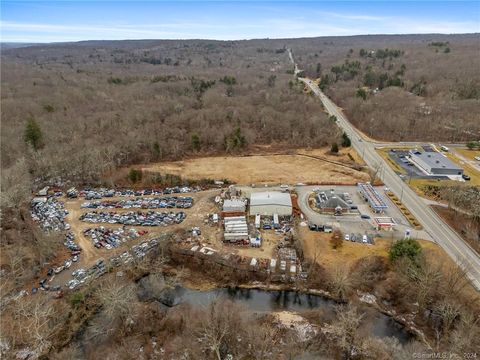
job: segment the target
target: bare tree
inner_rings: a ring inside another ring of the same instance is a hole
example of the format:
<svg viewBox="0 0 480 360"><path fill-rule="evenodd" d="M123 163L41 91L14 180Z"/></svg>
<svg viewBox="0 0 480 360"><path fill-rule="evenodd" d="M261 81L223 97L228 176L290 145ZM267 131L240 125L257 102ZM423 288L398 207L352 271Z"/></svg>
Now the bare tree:
<svg viewBox="0 0 480 360"><path fill-rule="evenodd" d="M351 359L356 351L360 349L362 341L358 330L364 315L358 312L357 308L351 305L346 306L339 306L336 310L336 318L333 323L325 326L325 330L327 337L334 341L342 352L344 359Z"/></svg>
<svg viewBox="0 0 480 360"><path fill-rule="evenodd" d="M106 281L102 283L96 291L96 295L107 317L112 320L118 317L123 318L129 314L136 299L134 284L124 283L119 280L115 280L113 281Z"/></svg>
<svg viewBox="0 0 480 360"><path fill-rule="evenodd" d="M29 346L33 351L39 355L46 351L51 347L54 336L61 327L65 309L52 303L48 297L35 297L31 298L21 298L13 304L13 309L14 323L9 325L10 329L9 334L14 339L13 343L22 344Z"/></svg>
<svg viewBox="0 0 480 360"><path fill-rule="evenodd" d="M331 276L329 287L333 295L337 298L343 300L347 298L350 293L352 289L352 284L350 276L348 272L345 268L341 267L336 267Z"/></svg>

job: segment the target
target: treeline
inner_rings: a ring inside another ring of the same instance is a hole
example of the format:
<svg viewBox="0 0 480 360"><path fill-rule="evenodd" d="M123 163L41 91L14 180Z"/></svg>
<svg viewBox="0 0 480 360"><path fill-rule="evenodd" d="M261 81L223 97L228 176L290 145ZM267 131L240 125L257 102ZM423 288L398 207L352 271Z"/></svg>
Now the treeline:
<svg viewBox="0 0 480 360"><path fill-rule="evenodd" d="M338 103L347 113L354 124L372 137L392 141L396 140L427 141L446 141L459 142L480 139L480 78L477 70L480 66L480 61L474 50L480 46L480 40L476 37L467 35L435 36L411 35L413 36L380 36L335 38L331 42L314 39L299 41L292 46L300 67L309 76L320 79L320 87Z"/></svg>
<svg viewBox="0 0 480 360"><path fill-rule="evenodd" d="M47 52L29 48L4 57L2 65L2 130L1 134L2 170L2 197L6 203L12 204L20 192L14 188L26 188L26 182L32 184L50 180L96 183L104 180L101 176L123 165L175 159L198 154L238 153L258 145L271 145L289 148L325 146L340 140L340 134L322 111L321 106L315 99L306 97L285 70L291 66L287 55L279 45L271 45L272 52L259 52L257 43L188 42L155 45L155 50L139 50L129 44L124 47L114 46L101 49L95 46L78 48L70 45L49 47ZM163 62L154 67L142 61L125 67L112 61L115 56L149 58L161 53L163 57L190 59L173 68ZM68 58L68 64L58 58Z"/></svg>

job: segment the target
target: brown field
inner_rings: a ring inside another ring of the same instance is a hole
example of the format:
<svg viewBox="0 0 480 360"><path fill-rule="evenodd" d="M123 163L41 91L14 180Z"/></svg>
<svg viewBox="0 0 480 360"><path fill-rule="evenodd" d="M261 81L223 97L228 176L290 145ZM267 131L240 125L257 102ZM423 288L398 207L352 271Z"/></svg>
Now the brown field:
<svg viewBox="0 0 480 360"><path fill-rule="evenodd" d="M187 160L146 165L141 169L155 172L175 174L190 179L227 179L232 182L240 184L265 183L330 183L353 184L359 181L364 181L368 179L368 174L348 167L354 165L345 153L335 156L325 154L325 149L321 150L304 151L291 155L284 154L280 155L225 156L196 158ZM336 165L317 158L306 157L302 154L323 158L327 160L345 163L345 166Z"/></svg>
<svg viewBox="0 0 480 360"><path fill-rule="evenodd" d="M366 245L344 241L342 247L338 248L334 250L329 241L332 235L320 232L312 232L306 227L298 227L299 237L301 238L306 258L312 259L316 258L317 263L325 267L328 271L332 271L339 267L348 269L358 260L364 257L373 255L387 257L392 241L387 239L375 238L375 245ZM453 262L443 249L433 242L424 240L418 240L426 257L432 262L438 264L444 264L445 268L450 266L454 266Z"/></svg>
<svg viewBox="0 0 480 360"><path fill-rule="evenodd" d="M344 241L342 247L335 250L330 245L331 234L310 231L307 227L298 227L299 236L302 240L304 251L306 258L312 259L316 258L317 263L323 266L328 270L333 270L338 267L349 268L359 259L370 255L387 256L391 241L382 239L375 239L375 245L366 245Z"/></svg>

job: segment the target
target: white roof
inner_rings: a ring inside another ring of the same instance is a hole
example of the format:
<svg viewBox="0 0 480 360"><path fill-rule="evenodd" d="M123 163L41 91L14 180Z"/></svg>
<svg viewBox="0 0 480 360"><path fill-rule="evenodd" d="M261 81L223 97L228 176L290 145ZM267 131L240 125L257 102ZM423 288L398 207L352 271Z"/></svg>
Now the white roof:
<svg viewBox="0 0 480 360"><path fill-rule="evenodd" d="M244 201L236 199L228 199L224 201L223 207L224 209L229 208L236 208L245 209L245 205Z"/></svg>
<svg viewBox="0 0 480 360"><path fill-rule="evenodd" d="M250 206L269 205L279 205L291 207L292 205L291 198L289 193L285 193L273 191L269 192L255 192L250 195Z"/></svg>

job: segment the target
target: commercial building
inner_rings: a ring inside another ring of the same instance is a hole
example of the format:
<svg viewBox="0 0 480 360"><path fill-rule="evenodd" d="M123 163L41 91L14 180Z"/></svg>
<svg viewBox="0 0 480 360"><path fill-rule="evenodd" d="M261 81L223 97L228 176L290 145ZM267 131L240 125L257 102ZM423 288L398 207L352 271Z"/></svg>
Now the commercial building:
<svg viewBox="0 0 480 360"><path fill-rule="evenodd" d="M278 214L278 216L288 216L292 215L292 203L291 198L289 193L285 193L273 191L266 192L255 192L250 195L250 214L252 215L261 214L259 215L273 216L274 214Z"/></svg>
<svg viewBox="0 0 480 360"><path fill-rule="evenodd" d="M437 152L423 152L416 150L410 152L410 159L414 165L424 172L429 175L462 176L463 174L463 169L454 163L441 153Z"/></svg>
<svg viewBox="0 0 480 360"><path fill-rule="evenodd" d="M322 191L317 193L316 200L316 205L322 212L335 214L340 215L343 213L350 212L351 206L347 201L352 202L348 194L336 194L332 191L326 191L324 192Z"/></svg>

